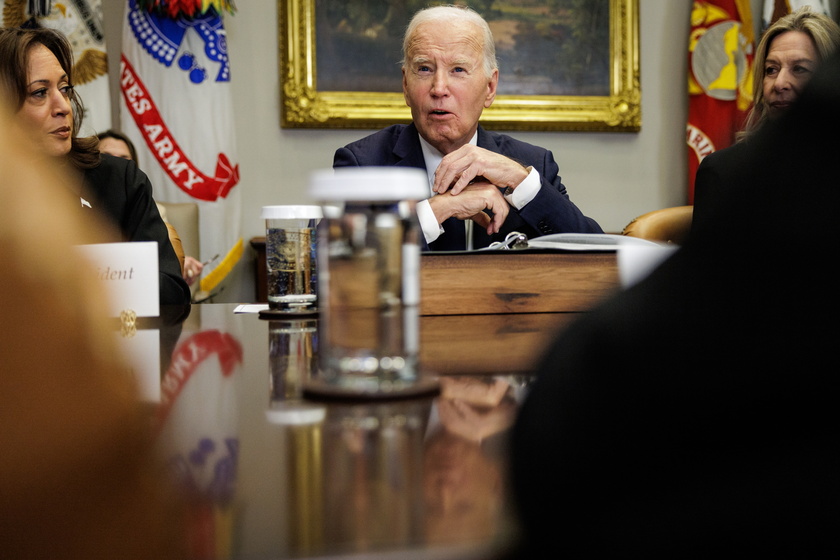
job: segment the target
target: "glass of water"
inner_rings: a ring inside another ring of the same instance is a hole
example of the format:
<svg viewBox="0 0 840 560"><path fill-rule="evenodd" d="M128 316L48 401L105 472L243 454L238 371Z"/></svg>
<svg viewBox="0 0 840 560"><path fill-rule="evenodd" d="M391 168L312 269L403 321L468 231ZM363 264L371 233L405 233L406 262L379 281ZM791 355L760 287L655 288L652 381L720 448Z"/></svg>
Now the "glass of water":
<svg viewBox="0 0 840 560"><path fill-rule="evenodd" d="M322 214L321 206L291 205L280 205L262 207L262 217L266 222L266 249L267 297L270 309L290 312L311 312L317 308L317 258L316 254L317 240L316 229Z"/></svg>

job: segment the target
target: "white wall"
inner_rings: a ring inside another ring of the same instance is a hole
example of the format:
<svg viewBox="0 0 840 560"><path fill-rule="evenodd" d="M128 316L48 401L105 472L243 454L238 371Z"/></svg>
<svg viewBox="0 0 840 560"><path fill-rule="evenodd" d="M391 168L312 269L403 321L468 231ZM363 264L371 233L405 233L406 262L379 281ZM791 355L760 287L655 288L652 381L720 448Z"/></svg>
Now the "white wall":
<svg viewBox="0 0 840 560"><path fill-rule="evenodd" d="M608 232L619 232L632 218L650 210L686 203L687 178L685 131L687 108L687 46L691 0L640 0L640 31L642 110L642 127L639 133L536 132L512 134L521 139L551 149L561 169L561 175L573 201ZM237 14L225 17L232 71L242 195L243 239L263 234L264 225L259 218L261 205L311 203L305 192L309 173L315 169L330 167L335 149L372 132L368 130L313 130L280 128L280 99L277 0L239 0ZM116 100L122 2L107 0L103 4L107 40L111 54L109 65ZM253 253L249 250L233 285L221 298L227 301L249 301L253 299ZM756 6L762 0L751 0Z"/></svg>

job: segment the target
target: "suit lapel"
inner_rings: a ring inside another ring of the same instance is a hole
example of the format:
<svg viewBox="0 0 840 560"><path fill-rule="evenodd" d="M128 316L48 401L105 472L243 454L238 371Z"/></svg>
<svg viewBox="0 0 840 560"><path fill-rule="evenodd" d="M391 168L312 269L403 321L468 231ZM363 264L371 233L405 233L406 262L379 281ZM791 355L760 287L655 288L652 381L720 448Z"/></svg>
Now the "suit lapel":
<svg viewBox="0 0 840 560"><path fill-rule="evenodd" d="M394 145L392 151L397 161L396 166L401 167L415 167L425 170L425 163L417 129L413 123L403 128Z"/></svg>
<svg viewBox="0 0 840 560"><path fill-rule="evenodd" d="M496 153L501 153L495 140L491 135L480 126L479 125L478 130L477 146Z"/></svg>

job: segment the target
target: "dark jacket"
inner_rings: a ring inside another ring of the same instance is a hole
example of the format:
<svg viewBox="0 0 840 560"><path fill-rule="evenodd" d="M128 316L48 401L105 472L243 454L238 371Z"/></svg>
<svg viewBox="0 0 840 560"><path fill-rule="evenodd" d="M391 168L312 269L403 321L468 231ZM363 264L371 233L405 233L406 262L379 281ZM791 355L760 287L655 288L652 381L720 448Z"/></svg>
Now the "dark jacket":
<svg viewBox="0 0 840 560"><path fill-rule="evenodd" d="M81 196L91 203L91 209L115 225L121 233L124 241L154 241L158 242L160 303L181 305L190 303L190 291L181 273L180 264L169 239L168 231L159 213L152 195L152 186L147 176L131 161L103 154L100 166L85 170L83 188Z"/></svg>
<svg viewBox="0 0 840 560"><path fill-rule="evenodd" d="M485 247L493 241L501 241L511 231L523 232L530 238L555 233L602 233L600 226L593 220L587 217L572 203L558 174L559 169L550 151L515 139L506 135L488 131L479 126L477 143L479 147L507 156L525 166L533 166L539 173L542 183L539 194L520 211L512 207L500 233L491 237L481 228L474 228L474 242L476 248ZM334 167L353 166L398 166L419 168L425 170L425 162L416 126L411 125L393 125L337 150L334 159ZM444 223L445 237L451 228L463 227L460 220L452 218ZM433 242L433 248L439 250L455 250L465 248L446 246L446 239Z"/></svg>

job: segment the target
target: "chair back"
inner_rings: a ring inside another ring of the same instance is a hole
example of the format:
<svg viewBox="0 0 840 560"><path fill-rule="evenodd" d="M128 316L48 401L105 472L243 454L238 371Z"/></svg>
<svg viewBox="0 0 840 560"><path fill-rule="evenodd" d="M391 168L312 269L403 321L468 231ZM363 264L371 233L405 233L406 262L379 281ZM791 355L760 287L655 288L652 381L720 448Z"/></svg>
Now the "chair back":
<svg viewBox="0 0 840 560"><path fill-rule="evenodd" d="M627 224L622 232L623 235L671 244L682 245L687 238L691 227L693 212L693 205L664 208L649 212L638 217Z"/></svg>
<svg viewBox="0 0 840 560"><path fill-rule="evenodd" d="M195 258L199 258L200 241L199 232L199 213L197 204L189 202L180 203L162 202L157 203L164 208L166 212L166 221L174 227L180 239L184 254Z"/></svg>

